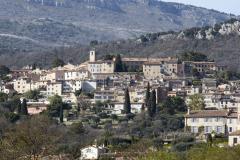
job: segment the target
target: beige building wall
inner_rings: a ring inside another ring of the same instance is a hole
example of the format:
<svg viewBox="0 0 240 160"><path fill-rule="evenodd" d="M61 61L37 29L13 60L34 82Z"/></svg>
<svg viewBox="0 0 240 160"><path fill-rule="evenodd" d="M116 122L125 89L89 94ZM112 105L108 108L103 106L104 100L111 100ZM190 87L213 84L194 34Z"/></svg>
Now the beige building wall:
<svg viewBox="0 0 240 160"><path fill-rule="evenodd" d="M103 73L114 73L115 65L113 61L108 61L110 62L104 62L101 64L102 72Z"/></svg>
<svg viewBox="0 0 240 160"><path fill-rule="evenodd" d="M62 88L63 90L62 82L57 82L55 83L48 83L47 86L47 95L50 96L58 95L61 96L62 94Z"/></svg>
<svg viewBox="0 0 240 160"><path fill-rule="evenodd" d="M31 81L25 78L21 78L16 80L13 82L13 84L14 90L17 91L17 92L23 94L21 93L25 93L30 90L31 90L31 85L33 85L29 82Z"/></svg>
<svg viewBox="0 0 240 160"><path fill-rule="evenodd" d="M143 72L145 77L148 79L160 78L165 79L165 78L168 79L176 78L181 75L181 65L179 65L177 61L165 61L157 62L153 61L155 62L148 62L144 63L143 68Z"/></svg>
<svg viewBox="0 0 240 160"><path fill-rule="evenodd" d="M40 76L40 80L43 81L47 81L56 82L58 80L64 80L64 71L62 70L58 70L56 71L51 71Z"/></svg>
<svg viewBox="0 0 240 160"><path fill-rule="evenodd" d="M102 73L102 69L101 71L102 67L101 66L102 64L98 62L89 62L88 67L88 71L93 74L94 73Z"/></svg>
<svg viewBox="0 0 240 160"><path fill-rule="evenodd" d="M161 71L160 64L144 64L143 66L143 70L144 76L148 79L159 78L163 78L163 76L160 71Z"/></svg>
<svg viewBox="0 0 240 160"><path fill-rule="evenodd" d="M98 61L96 62L89 62L88 67L88 71L93 74L96 73L114 73L115 65L113 61Z"/></svg>
<svg viewBox="0 0 240 160"><path fill-rule="evenodd" d="M214 62L193 62L193 67L197 69L199 73L200 72L213 71L217 70L216 63Z"/></svg>

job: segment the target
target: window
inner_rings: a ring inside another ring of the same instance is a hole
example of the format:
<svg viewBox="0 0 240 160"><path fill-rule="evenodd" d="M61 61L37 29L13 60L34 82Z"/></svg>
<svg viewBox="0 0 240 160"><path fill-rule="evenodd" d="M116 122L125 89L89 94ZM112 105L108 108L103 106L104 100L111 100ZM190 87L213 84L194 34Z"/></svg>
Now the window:
<svg viewBox="0 0 240 160"><path fill-rule="evenodd" d="M198 122L198 118L192 118L192 123L197 122Z"/></svg>
<svg viewBox="0 0 240 160"><path fill-rule="evenodd" d="M234 138L233 141L234 144L237 144L238 142L237 138Z"/></svg>
<svg viewBox="0 0 240 160"><path fill-rule="evenodd" d="M229 131L231 134L232 130L232 127L229 127Z"/></svg>
<svg viewBox="0 0 240 160"><path fill-rule="evenodd" d="M205 118L205 120L203 121L208 122L212 122L212 119L210 118Z"/></svg>
<svg viewBox="0 0 240 160"><path fill-rule="evenodd" d="M222 119L220 117L216 117L218 118L215 118L216 123L217 122L221 122Z"/></svg>
<svg viewBox="0 0 240 160"><path fill-rule="evenodd" d="M205 129L205 133L211 133L212 131L212 127L210 126L206 126Z"/></svg>
<svg viewBox="0 0 240 160"><path fill-rule="evenodd" d="M229 124L232 124L233 123L233 119L231 117L229 120Z"/></svg>
<svg viewBox="0 0 240 160"><path fill-rule="evenodd" d="M194 126L191 127L191 132L194 133L198 133L198 127Z"/></svg>
<svg viewBox="0 0 240 160"><path fill-rule="evenodd" d="M221 126L217 126L216 129L217 134L218 133L222 133L222 127Z"/></svg>

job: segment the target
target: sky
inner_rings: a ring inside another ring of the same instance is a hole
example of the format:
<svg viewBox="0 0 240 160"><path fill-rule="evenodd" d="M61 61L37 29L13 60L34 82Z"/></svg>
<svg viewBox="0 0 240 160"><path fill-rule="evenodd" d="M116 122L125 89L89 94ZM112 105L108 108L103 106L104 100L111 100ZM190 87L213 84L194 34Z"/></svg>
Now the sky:
<svg viewBox="0 0 240 160"><path fill-rule="evenodd" d="M237 14L235 15L240 15L240 0L161 0L163 1L172 2L176 2L180 3L189 4L197 6L204 7L209 9L213 9L224 12L228 13Z"/></svg>

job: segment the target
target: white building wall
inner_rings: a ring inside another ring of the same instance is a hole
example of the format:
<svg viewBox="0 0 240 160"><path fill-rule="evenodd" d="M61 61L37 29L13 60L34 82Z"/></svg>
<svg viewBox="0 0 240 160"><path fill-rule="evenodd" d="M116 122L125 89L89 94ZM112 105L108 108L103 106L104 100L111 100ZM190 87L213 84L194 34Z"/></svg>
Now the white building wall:
<svg viewBox="0 0 240 160"><path fill-rule="evenodd" d="M81 150L81 158L79 159L86 160L94 160L99 158L99 149L95 147L87 147L89 148L85 148Z"/></svg>
<svg viewBox="0 0 240 160"><path fill-rule="evenodd" d="M228 118L227 121L228 133L231 133L237 131L239 129L238 124L238 119L236 118Z"/></svg>
<svg viewBox="0 0 240 160"><path fill-rule="evenodd" d="M76 91L81 89L82 87L82 83L84 83L80 80L74 80L70 81L64 81L63 84L63 92L70 93L74 93Z"/></svg>
<svg viewBox="0 0 240 160"><path fill-rule="evenodd" d="M229 136L228 139L228 145L231 147L235 146L240 144L240 136Z"/></svg>
<svg viewBox="0 0 240 160"><path fill-rule="evenodd" d="M217 133L225 133L225 127L227 123L227 119L223 117L214 117L210 118L187 118L186 121L186 125L190 127L191 127L191 132L197 133L198 132L198 128L203 126L204 128L204 133L212 133L210 132L215 131Z"/></svg>
<svg viewBox="0 0 240 160"><path fill-rule="evenodd" d="M82 80L88 78L89 74L88 75L88 71L83 71L79 70L81 71L68 71L64 73L65 80Z"/></svg>
<svg viewBox="0 0 240 160"><path fill-rule="evenodd" d="M123 114L124 108L124 103L118 103L114 104L112 111L112 114L120 115ZM142 112L142 103L131 103L131 113L138 114Z"/></svg>

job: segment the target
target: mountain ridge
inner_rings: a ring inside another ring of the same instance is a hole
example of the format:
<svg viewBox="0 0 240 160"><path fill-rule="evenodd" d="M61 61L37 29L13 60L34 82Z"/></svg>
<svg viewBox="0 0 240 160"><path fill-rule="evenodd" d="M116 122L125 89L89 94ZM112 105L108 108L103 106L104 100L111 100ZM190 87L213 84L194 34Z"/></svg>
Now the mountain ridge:
<svg viewBox="0 0 240 160"><path fill-rule="evenodd" d="M106 41L133 38L142 34L166 31L172 30L177 31L191 27L200 27L213 24L224 21L235 16L208 9L175 3L152 0L42 0L12 0L8 1L4 0L0 0L0 27L0 34L12 34L18 36L23 36L40 41L44 41L49 44L64 45L88 44L91 40ZM32 23L40 19L42 20L42 25L37 25ZM47 35L52 33L51 38ZM14 46L14 48L19 48L19 46ZM6 26L5 28L1 26Z"/></svg>
<svg viewBox="0 0 240 160"><path fill-rule="evenodd" d="M198 52L205 54L211 59L215 60L217 63L228 66L230 69L240 71L240 60L239 56L240 52L240 21L236 19L232 19L223 23L217 24L211 27L193 28L176 32L172 31L168 32L150 33L142 35L140 37L131 39L106 42L97 42L90 45L79 45L59 48L52 50L43 51L38 54L34 53L27 53L11 54L11 57L7 54L0 55L0 64L5 64L13 67L17 67L32 64L34 63L42 67L49 67L54 58L58 57L62 59L67 63L68 62L75 64L78 64L88 59L88 51L94 48L97 51L98 59L108 54L122 54L123 56L138 57L151 57L174 56L178 55L182 53L191 51ZM213 32L211 34L212 38L204 38L205 34L210 28ZM198 37L200 32L202 34L200 38Z"/></svg>

